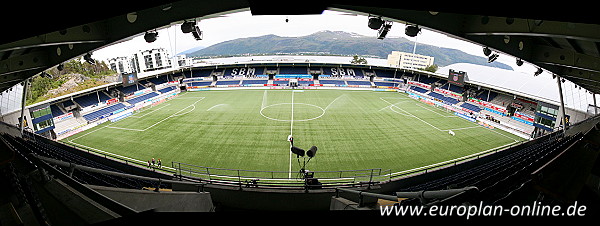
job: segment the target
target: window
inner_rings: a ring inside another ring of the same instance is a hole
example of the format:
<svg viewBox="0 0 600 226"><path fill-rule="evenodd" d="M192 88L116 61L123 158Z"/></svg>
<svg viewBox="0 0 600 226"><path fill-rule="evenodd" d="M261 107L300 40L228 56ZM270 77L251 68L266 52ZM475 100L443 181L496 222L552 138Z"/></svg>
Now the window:
<svg viewBox="0 0 600 226"><path fill-rule="evenodd" d="M53 126L53 124L52 119L48 119L48 120L43 121L39 123L35 124L35 130L37 131Z"/></svg>
<svg viewBox="0 0 600 226"><path fill-rule="evenodd" d="M157 64L157 67L162 67L162 62L161 55L160 53L156 53L155 55L155 59Z"/></svg>

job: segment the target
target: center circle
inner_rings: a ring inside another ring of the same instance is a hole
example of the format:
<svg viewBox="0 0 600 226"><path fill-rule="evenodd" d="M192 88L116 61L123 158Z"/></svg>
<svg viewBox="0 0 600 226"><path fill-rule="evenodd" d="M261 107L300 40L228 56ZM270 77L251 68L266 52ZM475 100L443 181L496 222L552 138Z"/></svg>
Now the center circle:
<svg viewBox="0 0 600 226"><path fill-rule="evenodd" d="M284 121L288 122L293 121L308 121L320 118L325 114L325 110L318 106L312 104L300 103L279 103L266 106L261 109L260 114L264 117L271 120L278 121ZM292 115L292 107L294 115L293 120L291 119Z"/></svg>

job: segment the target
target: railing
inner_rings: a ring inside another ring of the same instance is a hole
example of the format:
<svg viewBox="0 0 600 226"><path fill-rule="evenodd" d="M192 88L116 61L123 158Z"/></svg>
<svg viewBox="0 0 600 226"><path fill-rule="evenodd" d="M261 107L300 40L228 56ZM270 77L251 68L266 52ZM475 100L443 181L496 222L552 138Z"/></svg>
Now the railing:
<svg viewBox="0 0 600 226"><path fill-rule="evenodd" d="M370 186L379 183L375 178L381 177L385 171L381 169L350 170L340 171L317 171L305 173L301 172L279 171L269 171L229 169L199 166L178 162L172 162L170 167L176 170L175 176L181 178L200 180L206 181L211 184L230 185L242 187L281 188L303 189L347 186L351 187L362 186Z"/></svg>

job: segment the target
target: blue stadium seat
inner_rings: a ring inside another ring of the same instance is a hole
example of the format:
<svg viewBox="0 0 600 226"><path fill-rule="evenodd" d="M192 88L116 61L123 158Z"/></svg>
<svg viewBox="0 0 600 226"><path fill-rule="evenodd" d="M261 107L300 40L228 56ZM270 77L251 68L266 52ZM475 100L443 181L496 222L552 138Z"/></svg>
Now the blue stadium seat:
<svg viewBox="0 0 600 226"><path fill-rule="evenodd" d="M268 80L243 80L242 83L242 85L261 84L267 84L268 82Z"/></svg>
<svg viewBox="0 0 600 226"><path fill-rule="evenodd" d="M413 87L409 88L417 92L422 93L426 93L428 90L425 89L420 87L415 86L411 86Z"/></svg>
<svg viewBox="0 0 600 226"><path fill-rule="evenodd" d="M54 104L50 105L51 112L53 117L59 116L65 114L59 107Z"/></svg>
<svg viewBox="0 0 600 226"><path fill-rule="evenodd" d="M150 92L152 93L148 93L141 96L136 97L127 101L128 103L133 105L140 102L150 99L150 98L158 96L158 94L154 92Z"/></svg>
<svg viewBox="0 0 600 226"><path fill-rule="evenodd" d="M91 106L96 105L99 103L97 94L96 93L93 93L89 94L75 98L74 99L75 103L76 102L83 108Z"/></svg>
<svg viewBox="0 0 600 226"><path fill-rule="evenodd" d="M367 81L347 81L347 84L350 85L360 85L371 86L371 82Z"/></svg>
<svg viewBox="0 0 600 226"><path fill-rule="evenodd" d="M111 105L110 106L93 112L83 115L83 116L86 120L91 121L101 117L104 116L110 115L113 112L117 110L122 109L126 107L123 103L119 103Z"/></svg>
<svg viewBox="0 0 600 226"><path fill-rule="evenodd" d="M170 86L166 87L162 89L158 90L158 92L162 93L166 93L176 89L176 87L174 86Z"/></svg>
<svg viewBox="0 0 600 226"><path fill-rule="evenodd" d="M208 86L212 84L212 82L190 82L192 83L187 83L189 87L190 86Z"/></svg>
<svg viewBox="0 0 600 226"><path fill-rule="evenodd" d="M232 80L230 81L216 81L218 82L214 85L238 85L240 84L240 80Z"/></svg>
<svg viewBox="0 0 600 226"><path fill-rule="evenodd" d="M383 82L375 82L373 83L377 86L393 87L397 86L398 84L399 83Z"/></svg>
<svg viewBox="0 0 600 226"><path fill-rule="evenodd" d="M319 83L322 84L332 84L338 86L342 86L347 84L342 80L320 80Z"/></svg>

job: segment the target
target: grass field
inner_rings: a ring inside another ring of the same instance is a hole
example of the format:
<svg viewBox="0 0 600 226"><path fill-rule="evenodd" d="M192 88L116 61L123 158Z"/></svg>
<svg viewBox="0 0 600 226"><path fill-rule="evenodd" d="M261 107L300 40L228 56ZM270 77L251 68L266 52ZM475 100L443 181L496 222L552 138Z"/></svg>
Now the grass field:
<svg viewBox="0 0 600 226"><path fill-rule="evenodd" d="M316 155L306 166L312 171L352 170L378 168L394 172L411 169L454 159L523 140L523 139L498 129L488 129L458 117L442 109L431 106L410 98L404 93L342 90L224 90L180 93L180 96L156 106L144 110L118 122L109 122L63 140L69 142L144 161L154 158L161 158L164 165L169 166L174 161L209 167L254 170L283 171L297 171L299 167L296 156L291 154L287 136L293 134L295 146L308 150L313 144L319 148ZM456 135L450 136L447 130L453 130Z"/></svg>

